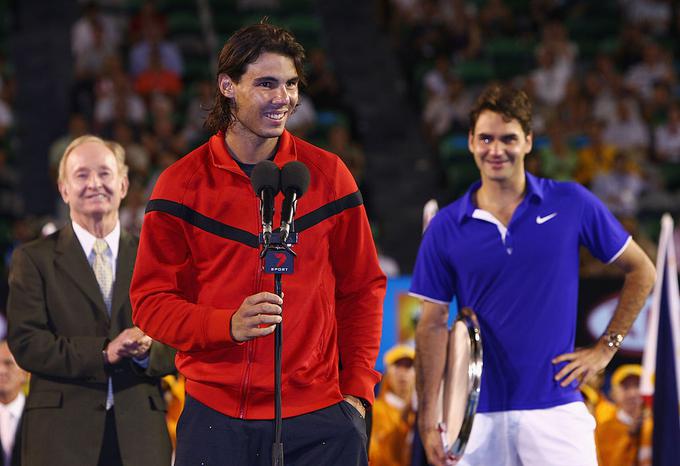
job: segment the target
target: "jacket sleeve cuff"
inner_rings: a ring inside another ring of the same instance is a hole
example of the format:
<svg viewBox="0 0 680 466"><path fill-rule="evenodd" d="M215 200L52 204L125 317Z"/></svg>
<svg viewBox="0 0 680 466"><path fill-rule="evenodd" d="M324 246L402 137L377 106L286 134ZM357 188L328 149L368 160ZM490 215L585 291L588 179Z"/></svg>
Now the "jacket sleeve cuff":
<svg viewBox="0 0 680 466"><path fill-rule="evenodd" d="M222 346L226 343L235 344L239 344L243 343L234 341L231 335L231 318L236 312L236 310L230 310L215 308L207 312L208 314L204 322L204 332L206 339L206 346L209 347Z"/></svg>
<svg viewBox="0 0 680 466"><path fill-rule="evenodd" d="M108 344L108 340L101 337L77 337L70 340L76 353L82 356L82 373L87 374L86 378L90 381L97 382L108 381L108 376L104 362L102 352ZM76 377L79 375L72 374Z"/></svg>
<svg viewBox="0 0 680 466"><path fill-rule="evenodd" d="M358 367L349 367L343 369L340 373L340 390L343 395L352 395L365 400L372 405L374 401L374 388L381 378L380 373L370 368Z"/></svg>

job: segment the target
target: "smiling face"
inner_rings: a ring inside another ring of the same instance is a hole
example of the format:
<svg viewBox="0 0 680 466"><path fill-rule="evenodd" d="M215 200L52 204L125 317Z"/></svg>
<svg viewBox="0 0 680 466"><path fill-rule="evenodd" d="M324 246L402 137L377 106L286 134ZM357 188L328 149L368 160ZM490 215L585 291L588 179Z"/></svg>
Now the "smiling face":
<svg viewBox="0 0 680 466"><path fill-rule="evenodd" d="M390 390L404 400L408 401L411 395L415 385L415 372L413 360L409 358L403 358L388 366L387 371L390 383Z"/></svg>
<svg viewBox="0 0 680 466"><path fill-rule="evenodd" d="M246 70L237 83L226 75L220 75L220 91L234 103L232 114L234 118L233 124L229 128L229 133L250 139L257 139L264 140L279 137L283 132L287 120L297 105L299 77L292 59L286 56L274 53L266 52L259 56L257 60L247 66Z"/></svg>
<svg viewBox="0 0 680 466"><path fill-rule="evenodd" d="M490 110L483 110L479 115L473 129L469 134L468 147L474 157L475 162L480 172L482 183L495 182L505 183L521 180L524 175L524 158L532 149L532 134L525 134L519 122L515 119L509 119L501 114Z"/></svg>
<svg viewBox="0 0 680 466"><path fill-rule="evenodd" d="M118 217L118 211L121 201L125 197L128 187L127 176L121 173L113 152L103 144L95 141L88 141L74 148L67 156L64 166L64 175L59 184L59 189L63 199L69 206L71 219L85 228L94 221L108 220L115 222Z"/></svg>
<svg viewBox="0 0 680 466"><path fill-rule="evenodd" d="M639 377L629 376L620 382L620 384L612 389L612 396L618 407L624 411L630 416L634 418L640 416L643 405L643 401L641 396L639 387L640 381Z"/></svg>

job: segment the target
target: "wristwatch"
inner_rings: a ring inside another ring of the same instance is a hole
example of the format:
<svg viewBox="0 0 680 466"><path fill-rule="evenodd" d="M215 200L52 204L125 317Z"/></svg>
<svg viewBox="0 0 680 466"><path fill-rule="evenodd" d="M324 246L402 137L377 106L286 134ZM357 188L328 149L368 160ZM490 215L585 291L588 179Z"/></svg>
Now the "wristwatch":
<svg viewBox="0 0 680 466"><path fill-rule="evenodd" d="M615 350L619 349L624 339L624 335L619 333L611 332L606 332L602 337L605 341L608 347Z"/></svg>

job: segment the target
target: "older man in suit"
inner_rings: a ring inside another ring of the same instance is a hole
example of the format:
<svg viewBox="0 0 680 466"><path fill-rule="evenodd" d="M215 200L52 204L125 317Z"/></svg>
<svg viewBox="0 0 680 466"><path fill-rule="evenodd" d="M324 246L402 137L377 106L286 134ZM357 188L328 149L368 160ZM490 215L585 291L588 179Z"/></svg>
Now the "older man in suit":
<svg viewBox="0 0 680 466"><path fill-rule="evenodd" d="M32 373L23 424L22 462L24 466L115 466L125 465L166 466L170 464L171 448L164 417L166 407L162 396L159 377L174 371L174 350L152 340L132 324L128 291L137 249L137 239L121 230L117 211L127 192L128 182L123 148L118 144L87 135L73 141L65 151L59 166L59 190L70 211L71 223L50 236L27 244L15 251L10 271L10 293L8 305L9 344L20 366Z"/></svg>

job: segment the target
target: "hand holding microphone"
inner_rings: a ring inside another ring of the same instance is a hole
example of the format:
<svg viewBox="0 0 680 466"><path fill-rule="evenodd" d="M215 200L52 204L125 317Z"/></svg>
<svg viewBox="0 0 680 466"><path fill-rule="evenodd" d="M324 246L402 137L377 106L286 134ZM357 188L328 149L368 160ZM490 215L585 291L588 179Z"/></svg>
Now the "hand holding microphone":
<svg viewBox="0 0 680 466"><path fill-rule="evenodd" d="M263 250L261 256L278 251L286 250L295 255L286 244L293 221L297 201L308 189L310 181L309 169L299 161L288 162L281 171L273 161L266 160L259 163L254 167L251 177L251 183L255 193L260 199L260 212L262 227L262 238ZM262 292L245 298L241 305L231 318L230 329L232 339L237 342L241 342L268 335L275 331L276 325L282 322L282 298L277 294ZM285 196L282 205L282 217L279 237L273 234L274 199L280 190Z"/></svg>
<svg viewBox="0 0 680 466"><path fill-rule="evenodd" d="M282 322L282 309L283 299L275 294L267 292L262 292L246 297L237 311L232 317L230 328L231 337L236 342L242 342L273 333L277 324Z"/></svg>

